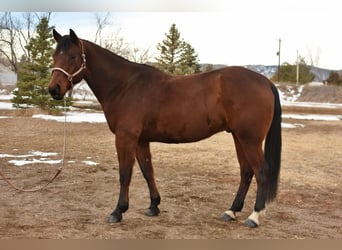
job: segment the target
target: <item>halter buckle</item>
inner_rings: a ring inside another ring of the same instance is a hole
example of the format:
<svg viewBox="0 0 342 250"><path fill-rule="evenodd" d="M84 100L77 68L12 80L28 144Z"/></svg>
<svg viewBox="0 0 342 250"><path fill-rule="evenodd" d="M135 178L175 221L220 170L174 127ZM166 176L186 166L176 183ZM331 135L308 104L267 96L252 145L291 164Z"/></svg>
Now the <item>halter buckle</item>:
<svg viewBox="0 0 342 250"><path fill-rule="evenodd" d="M73 75L69 74L67 77L69 82L71 82L72 84Z"/></svg>

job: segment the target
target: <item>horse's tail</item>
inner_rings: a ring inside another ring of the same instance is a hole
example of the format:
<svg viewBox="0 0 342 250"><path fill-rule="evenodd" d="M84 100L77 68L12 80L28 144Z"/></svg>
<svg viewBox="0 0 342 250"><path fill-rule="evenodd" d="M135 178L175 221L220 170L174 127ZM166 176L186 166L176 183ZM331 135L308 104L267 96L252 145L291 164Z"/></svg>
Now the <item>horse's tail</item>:
<svg viewBox="0 0 342 250"><path fill-rule="evenodd" d="M278 90L274 84L271 84L271 88L274 96L274 113L272 122L266 138L264 149L264 154L268 170L266 176L267 174L266 194L267 192L266 198L266 202L271 202L275 198L277 193L279 176L281 163L281 148L282 144L281 129L281 116L282 112Z"/></svg>

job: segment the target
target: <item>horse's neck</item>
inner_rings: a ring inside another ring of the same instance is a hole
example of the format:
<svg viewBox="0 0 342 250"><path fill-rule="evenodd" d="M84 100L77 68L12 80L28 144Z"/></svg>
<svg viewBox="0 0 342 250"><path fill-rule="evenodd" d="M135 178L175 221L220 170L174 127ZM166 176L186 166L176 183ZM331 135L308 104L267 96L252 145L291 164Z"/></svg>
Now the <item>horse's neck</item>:
<svg viewBox="0 0 342 250"><path fill-rule="evenodd" d="M122 86L127 82L126 80L136 69L135 64L100 47L90 42L85 42L86 66L86 72L85 79L88 84L101 104L109 97L108 95L116 91L119 91Z"/></svg>

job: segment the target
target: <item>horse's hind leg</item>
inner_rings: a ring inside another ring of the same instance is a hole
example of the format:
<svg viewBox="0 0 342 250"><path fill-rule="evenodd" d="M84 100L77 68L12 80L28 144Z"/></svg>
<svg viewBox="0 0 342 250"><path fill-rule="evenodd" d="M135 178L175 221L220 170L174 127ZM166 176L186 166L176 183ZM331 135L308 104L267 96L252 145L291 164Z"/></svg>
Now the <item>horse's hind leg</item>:
<svg viewBox="0 0 342 250"><path fill-rule="evenodd" d="M267 193L266 184L267 186L267 181L266 170L267 172L268 165L264 159L261 163L259 168L255 170L255 174L257 185L257 189L256 200L254 208L254 210L250 216L248 218L245 223L248 227L255 227L259 226L259 213L265 208Z"/></svg>
<svg viewBox="0 0 342 250"><path fill-rule="evenodd" d="M247 193L252 179L254 174L253 170L250 167L247 160L246 159L244 152L239 142L237 137L233 134L237 155L240 166L240 184L235 198L230 209L224 212L222 219L226 221L231 221L236 219L236 212L240 212L242 210L244 203L245 198Z"/></svg>
<svg viewBox="0 0 342 250"><path fill-rule="evenodd" d="M264 157L262 149L262 141L254 140L250 136L249 140L242 140L244 141L239 140L245 155L247 161L249 165L253 171L256 179L257 187L257 191L256 200L253 213L249 216L245 223L249 227L257 227L259 224L259 213L265 208L266 198L266 191L265 187L267 183L267 179L265 175L265 171L267 166L265 163Z"/></svg>
<svg viewBox="0 0 342 250"><path fill-rule="evenodd" d="M225 218L229 217L235 218L235 212L241 210L243 205L244 200L253 176L253 174L255 175L257 184L257 191L256 200L253 213L250 215L246 221L246 225L249 227L257 227L259 224L259 212L265 208L266 199L267 195L265 187L267 183L267 179L265 173L267 170L267 165L265 162L263 153L262 148L262 140L252 136L246 136L245 132L245 136L233 135L235 143L241 171L241 181L239 189L231 209L225 212Z"/></svg>
<svg viewBox="0 0 342 250"><path fill-rule="evenodd" d="M160 212L158 206L160 203L160 196L156 186L153 168L151 160L150 146L148 142L142 142L138 144L136 156L137 159L142 172L145 179L148 185L149 191L150 191L150 195L151 203L145 214L148 216L157 216Z"/></svg>

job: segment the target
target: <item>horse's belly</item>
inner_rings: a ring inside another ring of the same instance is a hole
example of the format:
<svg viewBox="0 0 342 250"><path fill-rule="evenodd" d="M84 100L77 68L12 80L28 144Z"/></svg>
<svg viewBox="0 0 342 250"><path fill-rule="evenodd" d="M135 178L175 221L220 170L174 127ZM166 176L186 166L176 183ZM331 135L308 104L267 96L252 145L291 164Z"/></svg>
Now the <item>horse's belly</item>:
<svg viewBox="0 0 342 250"><path fill-rule="evenodd" d="M210 137L214 134L227 129L224 123L216 123L214 124L210 122L206 121L193 121L183 122L176 120L167 124L163 124L157 127L153 130L144 132L142 136L145 140L152 141L162 142L167 143L186 143L199 141L206 138Z"/></svg>

